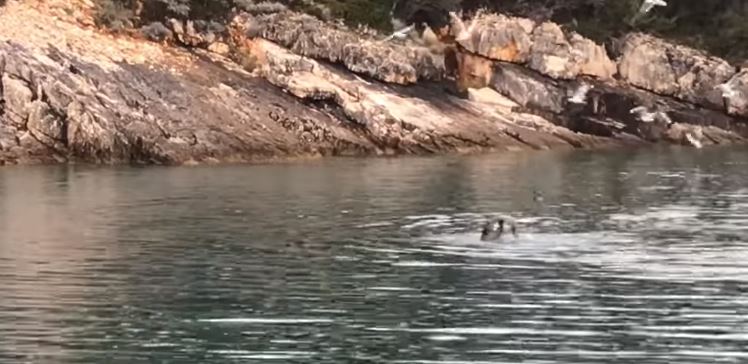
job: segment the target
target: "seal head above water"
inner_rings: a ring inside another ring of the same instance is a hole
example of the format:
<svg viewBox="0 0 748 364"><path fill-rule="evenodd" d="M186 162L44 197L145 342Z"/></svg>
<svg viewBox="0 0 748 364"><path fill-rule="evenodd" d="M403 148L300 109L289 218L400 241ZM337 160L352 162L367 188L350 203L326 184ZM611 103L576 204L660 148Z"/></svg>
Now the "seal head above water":
<svg viewBox="0 0 748 364"><path fill-rule="evenodd" d="M506 217L501 217L488 221L484 226L481 235L481 241L494 241L499 240L504 232L505 226L508 224L513 235L517 237L516 229L516 225L513 219Z"/></svg>

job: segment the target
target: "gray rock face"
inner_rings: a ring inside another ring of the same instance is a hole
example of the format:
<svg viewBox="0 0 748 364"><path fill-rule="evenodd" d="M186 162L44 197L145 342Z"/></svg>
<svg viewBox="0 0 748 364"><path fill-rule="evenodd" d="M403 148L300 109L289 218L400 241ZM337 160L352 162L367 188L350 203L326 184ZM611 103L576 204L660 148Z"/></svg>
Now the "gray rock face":
<svg viewBox="0 0 748 364"><path fill-rule="evenodd" d="M414 83L420 80L437 80L443 77L444 71L444 59L433 54L425 47L399 45L378 40L367 34L358 34L339 25L323 22L309 15L290 12L254 16L245 13L238 16L232 21L232 28L243 31L247 38L261 37L277 43L301 55L345 65L349 70L386 82L405 85Z"/></svg>
<svg viewBox="0 0 748 364"><path fill-rule="evenodd" d="M309 108L261 79L230 71L210 62L196 61L195 69L176 74L167 70L138 65L121 64L116 70L106 69L51 48L42 53L8 42L0 44L0 59L4 65L2 71L3 87L0 96L6 101L0 117L0 163L40 163L75 160L98 163L156 163L171 164L218 161L249 161L281 156L288 157L336 153L374 153L378 148L365 137L340 127L337 121L320 112L310 112ZM302 125L320 135L321 139L309 140L295 126Z"/></svg>
<svg viewBox="0 0 748 364"><path fill-rule="evenodd" d="M674 45L649 36L634 34L621 40L619 64L612 62L603 47L575 33L566 33L558 25L548 22L538 24L528 19L512 18L500 15L480 13L468 23L452 18L459 51L493 61L492 66L474 62L478 67L461 62L458 67L458 82L491 69L489 86L527 110L574 131L626 140L662 141L681 144L685 134L702 138L702 145L741 142L748 134L745 121L715 111L729 109L731 114L742 116L748 111L748 77L741 73L729 82L735 93L723 103L720 91L714 88L734 75L734 70L727 62L684 47ZM641 120L629 111L640 104L651 108L654 102L668 106L666 113L674 124ZM581 100L571 100L580 85L585 83L592 87ZM613 79L619 70L622 82Z"/></svg>
<svg viewBox="0 0 748 364"><path fill-rule="evenodd" d="M575 134L532 115L499 113L491 106L447 96L437 87L415 86L397 91L353 77L347 73L295 55L272 43L261 44L266 61L259 70L267 79L243 72L227 60L208 52L176 70L156 65L119 63L115 68L85 61L72 54L55 49L29 49L10 42L1 42L0 49L2 86L0 90L0 163L46 163L70 161L101 163L147 163L168 164L233 162L326 155L361 155L427 153L497 149L522 149L587 147L615 141Z"/></svg>
<svg viewBox="0 0 748 364"><path fill-rule="evenodd" d="M564 96L565 90L555 85L552 81L524 68L520 66L506 63L495 64L494 73L490 83L491 87L520 105L527 108L557 113L562 113L564 109Z"/></svg>
<svg viewBox="0 0 748 364"><path fill-rule="evenodd" d="M577 132L618 139L624 141L638 140L652 142L662 141L679 144L683 143L684 132L696 127L702 127L699 132L703 139L702 144L726 144L744 142L748 134L748 124L744 121L710 109L696 108L689 104L641 90L634 89L623 83L604 82L592 79L581 79L569 82L544 76L521 66L505 63L496 63L494 67L494 72L490 87L512 100L529 112L541 115L559 125ZM637 106L644 106L652 109L661 108L674 123L674 128L662 122L651 122L640 120L630 111ZM584 82L590 87L581 103L573 103L570 98ZM673 134L676 129L682 132Z"/></svg>
<svg viewBox="0 0 748 364"><path fill-rule="evenodd" d="M735 68L725 61L696 50L666 42L660 39L639 33L626 36L623 40L618 65L619 72L622 79L634 86L660 94L675 97L684 101L715 109L723 109L723 104L720 92L714 87L726 81L736 73Z"/></svg>

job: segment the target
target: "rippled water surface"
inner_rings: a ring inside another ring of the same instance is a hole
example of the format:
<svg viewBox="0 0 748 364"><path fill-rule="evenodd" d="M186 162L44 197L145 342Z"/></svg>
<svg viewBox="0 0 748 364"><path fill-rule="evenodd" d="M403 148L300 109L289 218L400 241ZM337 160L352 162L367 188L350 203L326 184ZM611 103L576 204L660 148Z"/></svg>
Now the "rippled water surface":
<svg viewBox="0 0 748 364"><path fill-rule="evenodd" d="M572 363L748 363L748 149L675 149L649 151L541 153L459 157L331 160L290 165L174 168L16 167L0 169L0 362L65 363ZM497 244L478 241L479 225L488 217L501 212L519 220L519 236ZM544 192L544 202L533 201L533 188Z"/></svg>

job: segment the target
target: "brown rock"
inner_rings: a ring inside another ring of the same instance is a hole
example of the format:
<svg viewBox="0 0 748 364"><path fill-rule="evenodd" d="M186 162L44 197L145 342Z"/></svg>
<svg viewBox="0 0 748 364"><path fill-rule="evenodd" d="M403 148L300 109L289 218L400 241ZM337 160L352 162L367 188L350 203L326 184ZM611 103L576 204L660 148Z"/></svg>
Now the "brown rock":
<svg viewBox="0 0 748 364"><path fill-rule="evenodd" d="M210 44L207 48L210 51L217 54L222 55L228 55L230 53L230 49L228 45L228 44L221 42L215 42Z"/></svg>
<svg viewBox="0 0 748 364"><path fill-rule="evenodd" d="M602 80L611 80L617 72L617 64L611 60L604 48L591 40L583 37L576 33L572 33L569 39L571 46L571 53L573 57L573 61L579 65L579 75L586 75L595 77Z"/></svg>
<svg viewBox="0 0 748 364"><path fill-rule="evenodd" d="M502 15L489 13L487 14L480 14L471 20L464 33L457 35L457 43L466 50L493 60L519 63L523 63L529 60L532 43L530 35L535 25L529 19L509 17Z"/></svg>
<svg viewBox="0 0 748 364"><path fill-rule="evenodd" d="M571 79L581 75L587 75L602 79L611 79L616 72L615 64L607 55L603 47L575 33L565 34L557 24L548 22L537 25L529 19L507 17L502 15L480 13L465 26L456 19L452 19L457 33L457 42L465 51L483 56L493 60L522 64L526 63L529 68L556 79Z"/></svg>
<svg viewBox="0 0 748 364"><path fill-rule="evenodd" d="M558 25L549 22L545 22L535 28L532 34L532 47L528 67L556 79L570 79L575 77L579 74L580 64L574 61L570 44L566 41L564 33Z"/></svg>
<svg viewBox="0 0 748 364"><path fill-rule="evenodd" d="M481 56L463 52L459 52L457 55L458 62L457 79L457 87L459 91L464 92L468 90L468 88L480 89L489 85L493 72L492 67L493 63L492 61Z"/></svg>

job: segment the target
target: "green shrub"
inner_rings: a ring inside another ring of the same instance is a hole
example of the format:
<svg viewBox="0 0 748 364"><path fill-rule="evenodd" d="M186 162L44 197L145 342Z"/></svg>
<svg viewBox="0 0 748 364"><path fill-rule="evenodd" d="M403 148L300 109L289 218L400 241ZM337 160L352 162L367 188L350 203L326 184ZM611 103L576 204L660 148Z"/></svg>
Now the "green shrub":
<svg viewBox="0 0 748 364"><path fill-rule="evenodd" d="M153 41L160 42L164 41L172 37L172 31L167 28L163 23L159 22L153 22L145 26L141 27L140 31L144 35L149 39Z"/></svg>
<svg viewBox="0 0 748 364"><path fill-rule="evenodd" d="M134 16L133 10L128 7L125 3L115 0L98 0L97 5L95 18L94 19L97 25L103 27L110 28L114 30L122 30L126 27L132 27L132 23Z"/></svg>
<svg viewBox="0 0 748 364"><path fill-rule="evenodd" d="M235 0L235 3L238 9L243 10L255 15L264 14L268 14L280 12L286 10L287 6L283 4L277 2L263 1L259 2L251 0Z"/></svg>

